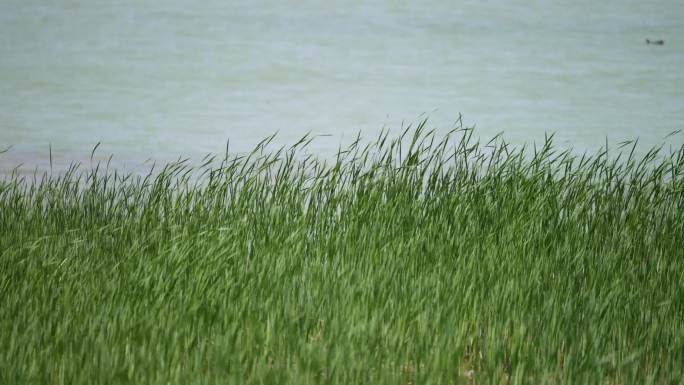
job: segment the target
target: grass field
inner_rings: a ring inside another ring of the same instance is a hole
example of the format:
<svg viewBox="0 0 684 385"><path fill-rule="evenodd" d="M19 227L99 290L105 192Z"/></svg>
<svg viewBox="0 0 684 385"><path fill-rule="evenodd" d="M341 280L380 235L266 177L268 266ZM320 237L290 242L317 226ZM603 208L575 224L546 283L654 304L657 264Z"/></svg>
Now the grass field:
<svg viewBox="0 0 684 385"><path fill-rule="evenodd" d="M227 155L192 167L182 160L146 175L121 175L103 166L26 179L14 173L0 182L0 384L684 384L684 147L635 156L635 144L582 156L556 147L551 140L535 148L515 148L498 138L479 144L470 129L456 130L443 138L421 125L394 139L385 134L370 144L358 140L327 162L306 156L307 138L292 146L270 151L267 139L249 155Z"/></svg>

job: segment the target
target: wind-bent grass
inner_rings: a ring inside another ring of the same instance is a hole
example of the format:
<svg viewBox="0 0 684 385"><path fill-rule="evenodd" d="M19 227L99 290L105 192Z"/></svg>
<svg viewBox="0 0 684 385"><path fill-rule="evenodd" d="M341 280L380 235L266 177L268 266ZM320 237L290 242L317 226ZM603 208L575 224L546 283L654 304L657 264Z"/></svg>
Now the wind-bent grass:
<svg viewBox="0 0 684 385"><path fill-rule="evenodd" d="M74 168L59 176L26 181L16 174L0 182L0 384L450 384L454 383L645 384L681 383L684 371L684 147L667 154L655 149L639 159L627 147L621 158L611 158L606 150L588 157L559 151L549 142L533 151L513 148L498 138L483 146L471 140L472 130L458 130L441 139L422 125L394 141L385 134L372 144L354 143L329 163L299 156L308 139L288 148L268 153L263 142L248 157L230 156L193 168L180 161L146 177Z"/></svg>

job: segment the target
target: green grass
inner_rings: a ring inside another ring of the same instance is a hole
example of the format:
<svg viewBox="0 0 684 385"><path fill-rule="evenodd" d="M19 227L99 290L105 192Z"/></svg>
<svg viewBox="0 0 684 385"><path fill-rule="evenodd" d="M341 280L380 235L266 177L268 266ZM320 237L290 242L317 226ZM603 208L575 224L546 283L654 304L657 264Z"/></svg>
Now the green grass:
<svg viewBox="0 0 684 385"><path fill-rule="evenodd" d="M122 175L102 167L25 179L15 173L0 182L0 384L518 384L668 384L684 382L684 147L667 152L657 149L637 157L632 143L624 143L620 152L605 149L589 156L558 149L550 140L535 149L515 148L497 137L488 143L476 143L470 129L457 130L442 138L422 125L393 139L384 134L371 144L358 140L327 163L304 155L309 139L279 150L267 150L268 139L246 156L229 155L192 167L180 160L146 176Z"/></svg>

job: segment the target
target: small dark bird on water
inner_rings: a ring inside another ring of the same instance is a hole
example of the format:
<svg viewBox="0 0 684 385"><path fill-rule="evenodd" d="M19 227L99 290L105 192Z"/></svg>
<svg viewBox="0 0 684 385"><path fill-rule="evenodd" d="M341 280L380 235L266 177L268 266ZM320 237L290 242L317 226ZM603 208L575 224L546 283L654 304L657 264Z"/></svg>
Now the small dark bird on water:
<svg viewBox="0 0 684 385"><path fill-rule="evenodd" d="M660 39L661 40L654 40L646 39L646 44L653 45L664 45L664 40Z"/></svg>

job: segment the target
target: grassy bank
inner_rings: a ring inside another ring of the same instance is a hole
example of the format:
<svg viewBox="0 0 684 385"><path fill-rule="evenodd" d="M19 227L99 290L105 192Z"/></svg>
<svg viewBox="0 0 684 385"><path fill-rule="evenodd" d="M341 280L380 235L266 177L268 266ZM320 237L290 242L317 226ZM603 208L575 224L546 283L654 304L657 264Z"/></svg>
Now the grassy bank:
<svg viewBox="0 0 684 385"><path fill-rule="evenodd" d="M562 151L549 142L534 149L515 149L497 138L488 143L475 143L471 130L454 131L449 137L438 137L421 126L397 139L382 137L369 146L357 141L328 163L304 156L305 141L279 151L267 151L263 143L247 156L228 156L193 168L180 161L146 177L74 168L62 175L22 181L19 176L7 177L0 185L0 384L450 384L454 383L645 384L683 383L684 365L684 147L671 152L653 151L637 158L626 144L622 156L604 151L585 157Z"/></svg>

